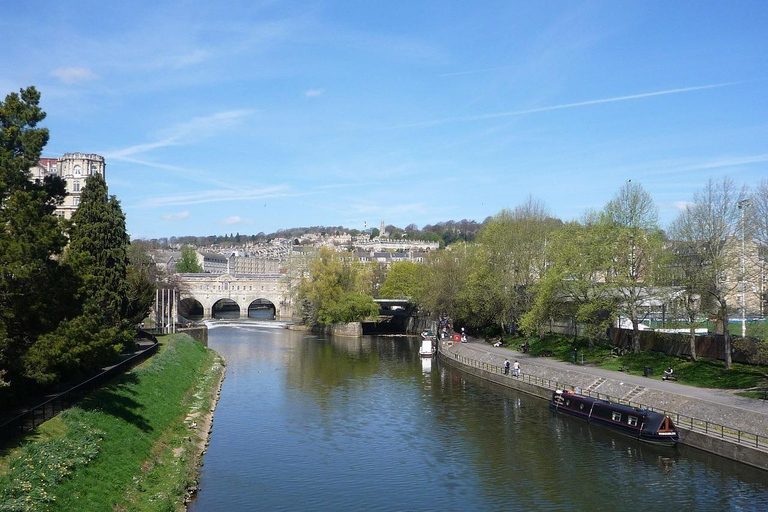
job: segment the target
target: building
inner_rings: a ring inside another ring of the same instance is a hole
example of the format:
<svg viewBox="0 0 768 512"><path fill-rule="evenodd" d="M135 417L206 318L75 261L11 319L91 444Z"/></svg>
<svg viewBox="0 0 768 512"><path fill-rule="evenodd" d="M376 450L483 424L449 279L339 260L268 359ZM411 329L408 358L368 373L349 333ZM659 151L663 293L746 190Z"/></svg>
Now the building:
<svg viewBox="0 0 768 512"><path fill-rule="evenodd" d="M41 158L38 164L30 170L32 180L42 180L48 176L58 176L64 179L66 184L66 195L62 203L57 208L55 214L70 220L79 204L81 191L84 187L86 179L93 174L99 174L106 180L104 157L95 154L75 153L67 153L59 158Z"/></svg>

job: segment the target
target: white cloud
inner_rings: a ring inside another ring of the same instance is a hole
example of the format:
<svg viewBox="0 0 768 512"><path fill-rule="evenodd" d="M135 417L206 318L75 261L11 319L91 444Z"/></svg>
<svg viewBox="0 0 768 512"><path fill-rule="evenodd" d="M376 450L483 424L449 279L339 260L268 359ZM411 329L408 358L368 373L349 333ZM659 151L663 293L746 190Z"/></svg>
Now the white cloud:
<svg viewBox="0 0 768 512"><path fill-rule="evenodd" d="M179 213L171 214L167 214L162 216L163 220L170 221L175 221L187 219L190 215L190 211L184 211Z"/></svg>
<svg viewBox="0 0 768 512"><path fill-rule="evenodd" d="M70 85L88 82L102 78L88 67L65 67L54 69L50 74L64 83Z"/></svg>
<svg viewBox="0 0 768 512"><path fill-rule="evenodd" d="M252 221L248 219L244 219L237 215L236 215L225 218L221 222L221 224L228 225L246 224L250 224Z"/></svg>
<svg viewBox="0 0 768 512"><path fill-rule="evenodd" d="M693 203L689 201L678 201L673 203L674 208L680 211L684 211L688 207L693 205L695 203Z"/></svg>
<svg viewBox="0 0 768 512"><path fill-rule="evenodd" d="M320 96L324 93L324 89L309 89L304 92L304 96L307 97L316 97Z"/></svg>
<svg viewBox="0 0 768 512"><path fill-rule="evenodd" d="M718 88L742 84L743 82L731 82L673 89L599 99L542 107L524 110L475 115L463 116L426 121L397 126L393 128L402 128L423 127L456 122L474 121L524 115L566 109L609 103L633 100L665 95L676 94L695 91Z"/></svg>
<svg viewBox="0 0 768 512"><path fill-rule="evenodd" d="M293 196L301 195L303 194L288 194L288 185L278 185L259 189L210 190L192 193L175 195L166 195L145 200L140 206L149 208L163 206L175 206L221 202L238 201L244 201L258 199Z"/></svg>
<svg viewBox="0 0 768 512"><path fill-rule="evenodd" d="M212 136L237 124L241 119L256 112L250 109L240 109L215 113L208 116L197 117L175 125L165 130L161 135L160 140L132 146L108 153L106 157L121 160L129 156L146 152L159 148L189 144L195 140Z"/></svg>

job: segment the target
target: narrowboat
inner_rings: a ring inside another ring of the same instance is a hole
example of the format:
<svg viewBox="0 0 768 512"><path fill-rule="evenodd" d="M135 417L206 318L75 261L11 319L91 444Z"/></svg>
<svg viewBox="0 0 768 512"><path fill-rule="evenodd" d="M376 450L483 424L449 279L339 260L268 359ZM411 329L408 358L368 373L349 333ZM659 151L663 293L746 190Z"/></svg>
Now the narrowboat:
<svg viewBox="0 0 768 512"><path fill-rule="evenodd" d="M555 390L550 403L551 409L611 428L625 434L649 443L668 446L675 446L679 440L679 434L671 418L667 415L583 395L571 391Z"/></svg>

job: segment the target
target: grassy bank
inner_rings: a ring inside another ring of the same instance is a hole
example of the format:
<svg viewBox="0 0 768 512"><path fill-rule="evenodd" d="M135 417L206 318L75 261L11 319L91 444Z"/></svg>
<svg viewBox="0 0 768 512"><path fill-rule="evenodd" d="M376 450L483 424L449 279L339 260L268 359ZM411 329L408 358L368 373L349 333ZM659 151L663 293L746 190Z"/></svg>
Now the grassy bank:
<svg viewBox="0 0 768 512"><path fill-rule="evenodd" d="M700 359L694 362L659 352L643 352L636 354L615 355L610 345L596 345L591 347L583 340L579 340L574 344L573 338L553 334L538 338L528 338L531 355L551 357L565 361L600 367L605 369L625 372L636 375L644 375L646 367L651 367L653 375L648 378L661 379L666 368L673 367L680 383L698 387L725 389L744 389L767 386L765 375L768 371L765 367L734 363L730 370L726 370L722 361L706 359ZM513 337L508 340L511 347L516 348L527 339L520 337ZM762 397L762 394L755 393L754 397Z"/></svg>
<svg viewBox="0 0 768 512"><path fill-rule="evenodd" d="M205 418L212 408L223 369L220 357L184 334L161 338L162 348L157 355L56 418L45 423L33 434L0 456L0 511L158 511L182 510L187 488L194 484L201 451L209 432Z"/></svg>

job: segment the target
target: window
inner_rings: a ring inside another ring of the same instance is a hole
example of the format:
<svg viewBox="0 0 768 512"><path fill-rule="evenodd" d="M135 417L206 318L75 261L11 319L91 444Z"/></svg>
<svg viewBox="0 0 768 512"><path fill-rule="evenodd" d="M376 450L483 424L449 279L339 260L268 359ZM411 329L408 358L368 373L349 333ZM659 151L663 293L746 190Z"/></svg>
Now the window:
<svg viewBox="0 0 768 512"><path fill-rule="evenodd" d="M614 412L616 411L612 412L612 420L615 421L621 421L621 413L619 412Z"/></svg>
<svg viewBox="0 0 768 512"><path fill-rule="evenodd" d="M638 422L638 418L633 416L629 416L628 419L628 424L631 426L637 426Z"/></svg>
<svg viewBox="0 0 768 512"><path fill-rule="evenodd" d="M74 170L74 175L79 176L81 175L81 168L79 165L75 165Z"/></svg>
<svg viewBox="0 0 768 512"><path fill-rule="evenodd" d="M97 174L97 168L95 164L92 164L89 171L89 174Z"/></svg>
<svg viewBox="0 0 768 512"><path fill-rule="evenodd" d="M73 200L73 205L78 206L80 202L80 198L79 197L75 197Z"/></svg>
<svg viewBox="0 0 768 512"><path fill-rule="evenodd" d="M73 187L73 191L75 192L79 192L80 190L80 183L78 182L74 182Z"/></svg>

